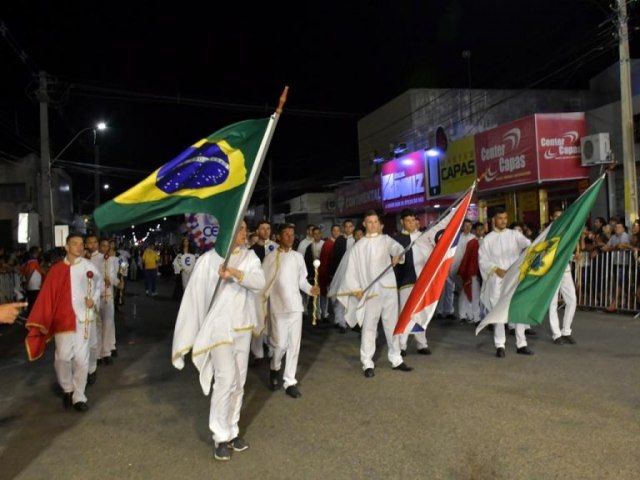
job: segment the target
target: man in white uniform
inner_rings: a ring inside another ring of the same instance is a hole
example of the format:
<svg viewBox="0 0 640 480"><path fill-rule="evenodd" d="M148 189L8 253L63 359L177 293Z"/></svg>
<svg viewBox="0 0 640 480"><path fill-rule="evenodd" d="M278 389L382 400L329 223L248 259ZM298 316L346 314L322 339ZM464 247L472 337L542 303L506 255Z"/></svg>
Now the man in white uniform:
<svg viewBox="0 0 640 480"><path fill-rule="evenodd" d="M212 379L214 379L210 410L209 423L215 445L214 458L221 461L231 460L231 450L238 452L246 450L250 446L239 434L239 421L247 372L252 330L257 326L257 311L256 294L264 287L265 279L259 260L254 253L246 248L247 228L244 221L234 241L233 249L226 269L223 260L213 249L201 256L197 262L182 300L176 323L172 352L172 362L178 370L184 367L184 356L190 349L192 360L200 372L200 381L204 394L208 396ZM210 310L209 309L215 285L218 285L215 299Z"/></svg>
<svg viewBox="0 0 640 480"><path fill-rule="evenodd" d="M428 258L431 252L414 244L405 254L405 261L394 266L394 271L398 286L399 308L399 313L403 309L416 282L425 265ZM401 217L402 231L394 236L394 240L401 244L405 249L422 234L417 229L416 215L414 211L410 209L404 209L401 213ZM405 334L400 335L400 345L402 357L406 355L408 340L410 335L414 336L417 346L417 354L430 355L431 351L428 345L425 331Z"/></svg>
<svg viewBox="0 0 640 480"><path fill-rule="evenodd" d="M55 357L54 366L59 384L63 391L63 404L66 409L72 406L78 411L83 412L88 409L85 391L89 369L90 348L96 341L95 319L100 300L102 280L99 272L91 262L83 258L84 244L82 236L78 234L69 234L65 247L67 254L64 261L54 264L47 274L41 291L26 324L29 331L26 342L30 360L35 360L43 354L47 340L54 336L55 340Z"/></svg>
<svg viewBox="0 0 640 480"><path fill-rule="evenodd" d="M508 216L504 209L497 209L493 216L494 229L484 237L478 253L480 270L483 280L483 284L480 298L487 310L491 311L497 303L501 295L502 283L507 271L516 260L524 249L530 246L531 242L520 232L508 229ZM517 353L532 356L533 352L528 347L525 332L528 325L516 323L518 319L509 319L511 323L515 323L515 330ZM493 324L494 332L494 340L497 358L504 358L506 338L504 324Z"/></svg>
<svg viewBox="0 0 640 480"><path fill-rule="evenodd" d="M340 235L335 241L331 261L330 272L332 279L332 284L339 266L345 254L353 245L355 240L353 236L354 230L354 223L350 220L343 221L343 235ZM333 296L332 303L334 314L334 321L340 333L346 333L346 322L344 316L344 306ZM329 291L334 290L330 284Z"/></svg>
<svg viewBox="0 0 640 480"><path fill-rule="evenodd" d="M102 341L102 323L100 318L96 318L95 330L96 332L96 338L90 348L89 371L87 382L88 385L93 385L96 380L96 373L98 363L102 364L100 357ZM98 259L101 256L99 250L99 242L97 236L94 234L89 234L84 238L86 255L85 258L92 262L99 272L101 271Z"/></svg>
<svg viewBox="0 0 640 480"><path fill-rule="evenodd" d="M282 360L286 354L286 364L283 375L283 382L286 394L295 399L302 396L297 387L296 373L302 333L302 315L304 310L300 291L312 296L317 296L320 292L319 287L310 285L307 279L307 272L303 257L300 253L292 249L295 237L295 227L291 224L284 224L279 228L280 246L277 250L266 256L263 265L267 285L262 293L262 301L266 312L266 305L267 299L271 320L270 339L273 350L270 374L270 386L272 390L277 390L280 386L280 372Z"/></svg>
<svg viewBox="0 0 640 480"><path fill-rule="evenodd" d="M346 319L350 326L361 325L361 344L360 357L365 378L370 378L375 375L373 357L375 353L378 323L381 317L388 348L388 358L394 370L406 372L414 370L403 362L400 347L400 339L392 334L398 319L398 299L396 279L393 271L390 267L381 278L371 284L386 268L399 262L404 250L400 244L388 236L381 233L382 229L378 214L373 210L365 212L364 223L366 231L365 237L355 243L348 254L344 276L339 283L337 297L345 306ZM363 291L371 285L368 291Z"/></svg>
<svg viewBox="0 0 640 480"><path fill-rule="evenodd" d="M553 297L549 309L549 320L554 344L560 345L567 344L574 344L576 343L571 334L572 332L571 327L577 305L576 289L571 270L569 265L567 265L557 292ZM558 306L558 294L562 295L565 305L562 325L562 329L560 329L559 319L557 310ZM557 220L563 213L561 209L555 209L552 214L551 221Z"/></svg>

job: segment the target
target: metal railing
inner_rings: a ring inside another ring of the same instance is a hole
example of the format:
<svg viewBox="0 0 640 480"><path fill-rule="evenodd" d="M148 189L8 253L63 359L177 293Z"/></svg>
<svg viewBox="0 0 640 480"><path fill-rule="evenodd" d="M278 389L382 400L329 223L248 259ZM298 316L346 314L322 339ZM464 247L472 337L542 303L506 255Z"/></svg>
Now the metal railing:
<svg viewBox="0 0 640 480"><path fill-rule="evenodd" d="M603 309L609 311L628 312L637 313L640 307L639 297L639 280L640 258L638 250L620 250L622 251L596 252L581 252L573 263L572 268L577 294L577 306L584 308Z"/></svg>

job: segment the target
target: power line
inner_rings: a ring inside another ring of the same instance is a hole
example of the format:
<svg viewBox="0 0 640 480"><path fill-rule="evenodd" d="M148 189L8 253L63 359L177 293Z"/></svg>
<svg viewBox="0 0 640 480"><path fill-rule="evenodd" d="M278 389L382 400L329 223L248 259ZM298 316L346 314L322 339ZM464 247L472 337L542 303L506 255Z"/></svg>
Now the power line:
<svg viewBox="0 0 640 480"><path fill-rule="evenodd" d="M13 52L17 55L20 60L27 68L32 75L37 75L39 70L37 65L20 45L19 43L11 33L8 28L5 22L0 18L0 33L3 37Z"/></svg>

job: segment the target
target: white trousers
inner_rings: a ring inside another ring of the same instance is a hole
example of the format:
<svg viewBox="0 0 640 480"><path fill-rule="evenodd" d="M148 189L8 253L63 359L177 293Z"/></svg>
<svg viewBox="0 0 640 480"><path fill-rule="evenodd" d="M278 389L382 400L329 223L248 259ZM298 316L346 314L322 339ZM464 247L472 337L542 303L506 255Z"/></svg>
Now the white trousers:
<svg viewBox="0 0 640 480"><path fill-rule="evenodd" d="M480 285L477 276L473 276L471 285L472 297L471 302L467 297L464 290L460 291L458 302L458 314L461 319L467 319L477 323L481 320L480 305Z"/></svg>
<svg viewBox="0 0 640 480"><path fill-rule="evenodd" d="M270 339L273 350L273 355L271 361L271 370L280 371L282 360L286 354L286 363L283 375L283 379L284 389L297 384L296 373L300 349L302 330L302 312L288 312L286 313L272 313L272 326Z"/></svg>
<svg viewBox="0 0 640 480"><path fill-rule="evenodd" d="M449 315L454 313L454 298L455 282L451 278L447 276L446 283L435 311L439 314Z"/></svg>
<svg viewBox="0 0 640 480"><path fill-rule="evenodd" d="M551 302L549 309L549 322L554 340L561 336L568 336L572 334L571 325L575 314L577 302L575 285L570 271L565 271L558 289ZM562 326L562 331L560 328L557 310L558 300L558 293L562 295L565 305Z"/></svg>
<svg viewBox="0 0 640 480"><path fill-rule="evenodd" d="M338 324L341 327L346 328L345 312L345 308L343 304L335 297L332 301L334 312L334 323Z"/></svg>
<svg viewBox="0 0 640 480"><path fill-rule="evenodd" d="M399 336L400 342L400 346L401 350L407 350L408 339L411 334L416 340L418 350L419 349L426 348L428 347L426 335L425 331L421 332L404 334ZM399 304L399 309L398 316L404 307L412 290L413 287L406 287L398 290Z"/></svg>
<svg viewBox="0 0 640 480"><path fill-rule="evenodd" d="M95 341L95 323L91 322L88 331L88 338L85 338L85 323L77 322L77 332L65 333L55 335L55 355L54 366L59 385L65 393L69 393L73 392L72 400L74 404L80 402L86 402L85 390L89 368L89 352L91 343Z"/></svg>
<svg viewBox="0 0 640 480"><path fill-rule="evenodd" d="M398 316L398 298L396 289L386 289L382 288L380 294L366 301L365 306L365 312L361 334L361 343L360 356L363 370L375 367L373 360L376 348L376 340L378 324L381 317L383 328L387 342L388 352L388 358L393 368L403 363L400 348L400 339L392 334L397 322Z"/></svg>
<svg viewBox="0 0 640 480"><path fill-rule="evenodd" d="M238 436L239 432L238 425L242 403L247 372L251 337L251 330L246 330L238 332L234 332L232 345L221 345L213 348L210 352L214 370L214 381L210 407L209 427L213 434L213 439L216 445L222 442L227 442Z"/></svg>
<svg viewBox="0 0 640 480"><path fill-rule="evenodd" d="M181 278L183 291L183 293L185 289L186 291L186 287L190 278L192 271L188 271L182 270L181 273Z"/></svg>
<svg viewBox="0 0 640 480"><path fill-rule="evenodd" d="M499 323L494 325L494 343L496 348L505 348L506 340L505 328L505 324ZM525 332L529 325L525 324L515 324L515 330L516 344L517 348L521 348L527 346L527 342ZM510 324L510 328L511 326L514 324Z"/></svg>

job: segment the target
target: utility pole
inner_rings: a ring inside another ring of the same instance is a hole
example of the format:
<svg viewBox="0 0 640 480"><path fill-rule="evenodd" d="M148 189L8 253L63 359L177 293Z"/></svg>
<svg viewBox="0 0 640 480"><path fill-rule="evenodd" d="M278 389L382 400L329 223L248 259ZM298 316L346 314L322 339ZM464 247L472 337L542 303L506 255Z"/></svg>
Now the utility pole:
<svg viewBox="0 0 640 480"><path fill-rule="evenodd" d="M94 164L95 168L94 179L94 212L100 205L100 175L99 171L100 161L100 153L98 139L98 133L94 128ZM95 226L95 232L97 236L99 233L97 226Z"/></svg>
<svg viewBox="0 0 640 480"><path fill-rule="evenodd" d="M633 111L628 34L627 0L617 0L620 73L621 105L621 119L623 150L624 188L624 201L626 225L630 226L638 217L638 202L637 175L635 162L634 139Z"/></svg>
<svg viewBox="0 0 640 480"><path fill-rule="evenodd" d="M52 193L50 155L50 147L48 117L48 103L49 99L48 94L47 75L45 71L39 71L39 87L37 95L39 100L40 114L40 183L39 208L42 230L42 238L41 245L44 251L49 250L55 246L53 240L54 240L52 210Z"/></svg>
<svg viewBox="0 0 640 480"><path fill-rule="evenodd" d="M272 160L270 157L268 164L268 214L267 219L270 223L272 220L272 165Z"/></svg>

